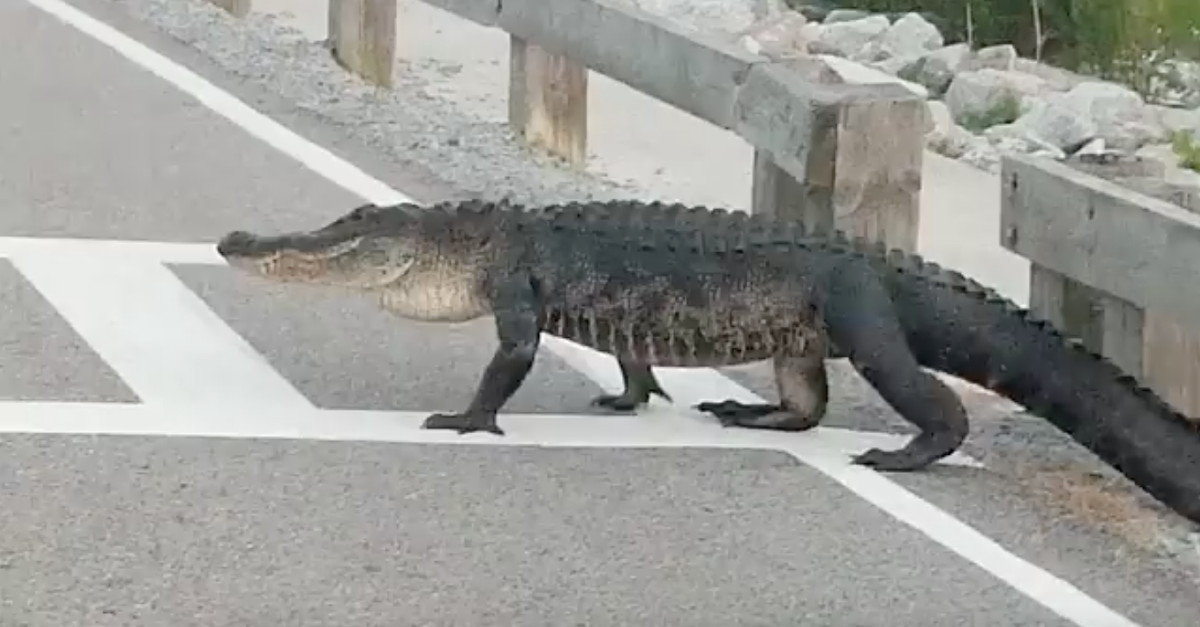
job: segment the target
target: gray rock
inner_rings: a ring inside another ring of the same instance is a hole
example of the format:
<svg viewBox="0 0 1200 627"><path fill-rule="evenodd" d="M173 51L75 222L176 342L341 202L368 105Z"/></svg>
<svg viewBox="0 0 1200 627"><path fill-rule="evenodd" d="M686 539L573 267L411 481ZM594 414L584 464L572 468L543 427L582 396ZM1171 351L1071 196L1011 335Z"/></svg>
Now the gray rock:
<svg viewBox="0 0 1200 627"><path fill-rule="evenodd" d="M911 66L921 60L922 56L910 56L906 57L894 57L871 63L872 66L881 71L894 76L898 76Z"/></svg>
<svg viewBox="0 0 1200 627"><path fill-rule="evenodd" d="M1052 96L1048 98L1027 98L1031 105L1012 125L1029 135L1036 137L1057 148L1063 150L1079 145L1097 136L1098 128L1091 118L1061 103L1059 99Z"/></svg>
<svg viewBox="0 0 1200 627"><path fill-rule="evenodd" d="M890 24L885 16L875 15L861 19L830 24L824 23L819 39L809 48L822 53L831 54L848 58L862 52L867 46L878 38L889 28Z"/></svg>
<svg viewBox="0 0 1200 627"><path fill-rule="evenodd" d="M879 45L883 54L888 58L919 55L942 47L944 43L943 37L936 27L919 14L910 12L901 17L886 30L879 39Z"/></svg>
<svg viewBox="0 0 1200 627"><path fill-rule="evenodd" d="M1066 91L1087 80L1093 80L1065 69L1055 67L1030 59L1016 57L1013 62L1012 71L1019 72L1036 76L1046 82L1051 89L1059 91Z"/></svg>
<svg viewBox="0 0 1200 627"><path fill-rule="evenodd" d="M935 98L945 93L955 75L966 67L971 59L971 51L968 44L959 43L937 49L919 57L914 61L903 64L895 73L899 77L924 86Z"/></svg>
<svg viewBox="0 0 1200 627"><path fill-rule="evenodd" d="M808 20L798 12L788 11L779 15L759 21L743 31L739 41L743 47L753 54L761 54L773 59L788 58L807 53L811 31L804 28L808 25Z"/></svg>
<svg viewBox="0 0 1200 627"><path fill-rule="evenodd" d="M1153 110L1147 108L1143 98L1136 92L1119 84L1103 81L1092 80L1081 83L1057 98L1061 104L1089 118L1098 128L1099 135L1112 147L1122 150L1134 150L1147 143L1168 138L1169 134L1155 118Z"/></svg>
<svg viewBox="0 0 1200 627"><path fill-rule="evenodd" d="M945 101L957 122L963 123L966 118L974 116L988 115L1004 106L1006 99L1014 100L1019 104L1024 96L1037 95L1045 92L1046 88L1045 82L1034 76L1016 72L986 69L958 73L951 82L945 94Z"/></svg>
<svg viewBox="0 0 1200 627"><path fill-rule="evenodd" d="M993 173L998 173L1000 169L1000 151L994 146L986 141L979 141L974 144L971 149L964 153L959 160L978 169Z"/></svg>
<svg viewBox="0 0 1200 627"><path fill-rule="evenodd" d="M855 9L835 9L828 12L822 22L827 25L858 20L871 16L871 12Z"/></svg>
<svg viewBox="0 0 1200 627"><path fill-rule="evenodd" d="M1016 62L1018 55L1015 47L1010 44L1001 44L982 48L975 52L970 69L993 69L1007 71L1012 71L1016 69Z"/></svg>
<svg viewBox="0 0 1200 627"><path fill-rule="evenodd" d="M1148 105L1148 112L1162 129L1166 135L1171 136L1178 132L1187 132L1200 138L1200 107L1193 109L1186 109L1156 105Z"/></svg>
<svg viewBox="0 0 1200 627"><path fill-rule="evenodd" d="M889 59L895 56L910 56L923 54L942 47L943 42L941 32L937 30L937 26L931 24L917 13L905 13L903 17L897 20L885 31L878 41L882 53Z"/></svg>
<svg viewBox="0 0 1200 627"><path fill-rule="evenodd" d="M1083 155L1093 154L1097 155L1106 153L1107 151L1106 143L1103 138L1098 137L1085 143L1082 147L1077 150L1074 154Z"/></svg>
<svg viewBox="0 0 1200 627"><path fill-rule="evenodd" d="M1065 151L1058 147L1031 133L1025 128L1012 124L1001 124L986 129L982 135L1002 154L1032 154L1057 159L1064 159L1066 155Z"/></svg>

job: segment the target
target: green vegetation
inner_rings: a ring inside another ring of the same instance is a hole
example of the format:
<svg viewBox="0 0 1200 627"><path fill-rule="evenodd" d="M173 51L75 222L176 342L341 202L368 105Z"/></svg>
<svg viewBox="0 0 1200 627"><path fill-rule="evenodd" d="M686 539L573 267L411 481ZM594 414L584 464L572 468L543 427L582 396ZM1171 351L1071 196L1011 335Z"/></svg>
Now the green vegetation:
<svg viewBox="0 0 1200 627"><path fill-rule="evenodd" d="M1011 42L1024 57L1039 58L1052 65L1121 82L1144 94L1163 78L1154 69L1155 62L1170 57L1200 60L1200 0L839 0L840 7L883 12L923 12L937 16L947 43L967 41L978 47ZM1147 58L1153 51L1160 51L1159 58Z"/></svg>
<svg viewBox="0 0 1200 627"><path fill-rule="evenodd" d="M994 107L982 112L969 112L963 115L960 124L963 128L974 133L979 133L993 126L1011 123L1021 116L1020 100L1012 94L1006 94Z"/></svg>
<svg viewBox="0 0 1200 627"><path fill-rule="evenodd" d="M1179 166L1200 173L1200 146L1192 132L1186 131L1176 131L1172 137L1172 147L1173 151L1179 158Z"/></svg>

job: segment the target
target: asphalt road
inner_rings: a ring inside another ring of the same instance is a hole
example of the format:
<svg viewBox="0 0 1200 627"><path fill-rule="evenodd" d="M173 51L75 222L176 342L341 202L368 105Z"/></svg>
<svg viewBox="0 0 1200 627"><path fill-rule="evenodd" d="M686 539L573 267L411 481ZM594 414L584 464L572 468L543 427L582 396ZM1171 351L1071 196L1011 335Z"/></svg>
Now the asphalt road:
<svg viewBox="0 0 1200 627"><path fill-rule="evenodd" d="M846 466L845 457L873 437L835 429L779 441L792 453L761 450L762 436L721 432L701 417L663 405L638 417L590 416L589 400L613 374L563 348L542 351L528 381L506 409L514 440L542 445L466 446L413 429L422 414L465 405L494 345L489 319L445 328L396 320L354 294L257 283L205 257L224 231L304 228L341 214L362 198L254 135L260 122L232 122L93 37L47 14L53 0L11 0L0 6L0 415L0 625L632 625L1106 625L1185 626L1200 616L1200 593L1187 571L1153 557L1131 538L1047 505L1044 494L1001 470L944 463L924 473L888 477ZM393 163L247 83L224 76L193 51L132 22L102 0L73 3L414 198L454 196L453 184ZM896 432L897 418L839 365L830 427ZM669 378L681 396L720 392L706 375L674 372ZM774 396L765 366L726 373L758 395ZM1026 420L974 399L981 420ZM140 248L128 242L171 243Z"/></svg>

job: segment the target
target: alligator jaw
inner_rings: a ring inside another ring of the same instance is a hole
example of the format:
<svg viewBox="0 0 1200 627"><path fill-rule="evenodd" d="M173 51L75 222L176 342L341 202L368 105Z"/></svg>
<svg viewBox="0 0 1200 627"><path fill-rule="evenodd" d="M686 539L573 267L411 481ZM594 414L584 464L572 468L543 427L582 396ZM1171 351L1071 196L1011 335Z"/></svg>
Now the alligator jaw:
<svg viewBox="0 0 1200 627"><path fill-rule="evenodd" d="M380 272L367 272L354 258L362 237L336 238L317 232L302 232L271 236L260 236L243 231L233 231L221 238L216 247L217 251L230 266L251 274L281 282L295 282L366 287L382 278Z"/></svg>

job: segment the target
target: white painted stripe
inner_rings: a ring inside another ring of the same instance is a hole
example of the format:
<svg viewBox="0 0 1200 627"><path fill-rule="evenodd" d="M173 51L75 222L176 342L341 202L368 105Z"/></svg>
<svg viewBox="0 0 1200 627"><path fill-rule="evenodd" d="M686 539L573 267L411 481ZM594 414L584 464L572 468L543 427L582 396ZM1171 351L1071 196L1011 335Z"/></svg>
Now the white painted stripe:
<svg viewBox="0 0 1200 627"><path fill-rule="evenodd" d="M832 462L827 455L813 455L802 459L813 467L863 498L947 548L965 558L1062 617L1082 627L1140 627L1136 623L1091 597L1070 583L1012 554L990 538L938 508L907 491L895 489L895 484L880 474L860 466Z"/></svg>
<svg viewBox="0 0 1200 627"><path fill-rule="evenodd" d="M145 403L172 406L244 405L253 408L265 405L286 408L312 408L312 404L271 367L264 358L236 333L171 271L161 264L140 260L122 261L113 257L94 257L64 249L52 256L24 255L11 258L13 264L92 348L98 353Z"/></svg>
<svg viewBox="0 0 1200 627"><path fill-rule="evenodd" d="M712 422L664 410L644 412L637 415L564 415L503 413L497 419L507 435L502 438L483 433L460 436L453 432L421 429L419 425L430 412L309 409L304 410L270 407L253 408L234 405L215 407L170 407L115 403L32 402L0 401L0 433L108 434L250 438L283 438L508 446L639 448L643 447L749 449L785 451L804 450L825 456L831 465L844 464L848 453L866 446L893 446L904 439L892 434L821 428L806 433L777 435L763 431L723 428ZM961 454L943 460L944 465L978 467L978 463Z"/></svg>
<svg viewBox="0 0 1200 627"><path fill-rule="evenodd" d="M953 518L869 469L854 469L858 476L871 476L875 487L859 481L843 481L843 485L895 517L915 527L933 539L1013 586L1034 600L1081 627L1137 627L1131 621L1083 594L1072 585L1001 549L981 536L956 535L953 529L970 529L956 521L948 528L945 524ZM296 159L320 175L371 202L384 203L406 200L405 196L333 154L291 132L158 53L58 0L26 0L114 49L136 64L148 69L197 99L242 128ZM830 469L823 454L812 451L796 454L797 458L828 474ZM702 374L693 371L680 378L665 372L663 385L671 385L674 395L681 379ZM715 388L702 391L705 399L717 393ZM583 373L598 364L584 364ZM920 508L907 507L915 502L924 503Z"/></svg>
<svg viewBox="0 0 1200 627"><path fill-rule="evenodd" d="M292 157L316 173L348 189L352 189L372 202L386 204L404 201L406 197L337 156L330 151L305 139L286 127L257 111L192 71L61 0L26 0L36 7L56 17L102 43L191 96L205 106L255 137Z"/></svg>
<svg viewBox="0 0 1200 627"><path fill-rule="evenodd" d="M225 260L217 254L215 242L167 242L81 238L21 237L0 237L0 258L23 256L37 256L48 257L65 253L72 253L93 258L108 258L132 262L136 260L151 264L185 264L226 265Z"/></svg>

